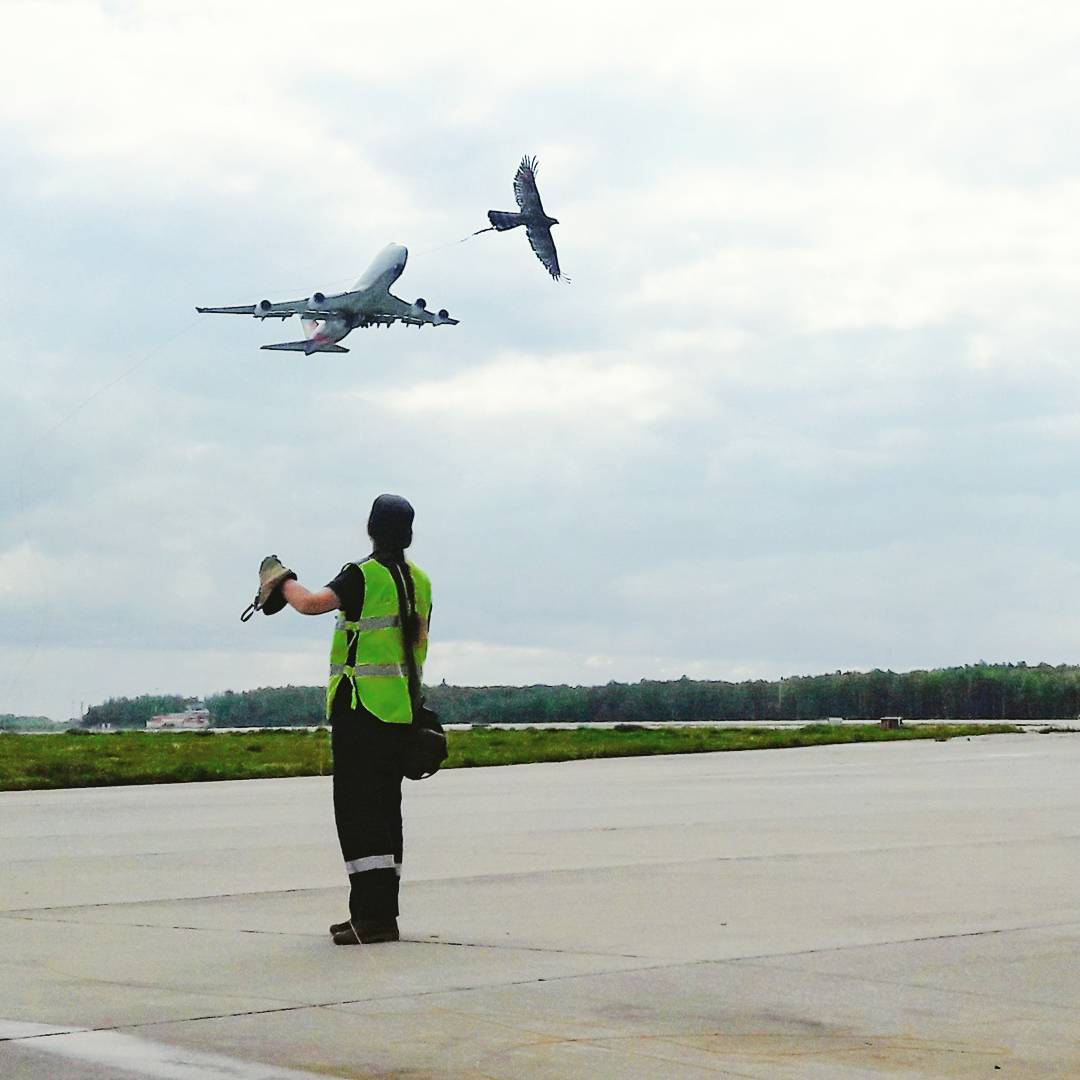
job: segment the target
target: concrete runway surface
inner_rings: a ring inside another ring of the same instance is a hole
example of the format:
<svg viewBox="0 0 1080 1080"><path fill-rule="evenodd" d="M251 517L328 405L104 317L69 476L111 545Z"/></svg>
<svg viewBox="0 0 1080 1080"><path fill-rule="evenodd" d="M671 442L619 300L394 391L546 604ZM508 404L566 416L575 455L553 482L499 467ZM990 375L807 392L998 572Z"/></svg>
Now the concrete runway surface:
<svg viewBox="0 0 1080 1080"><path fill-rule="evenodd" d="M594 761L451 771L406 788L406 850L401 943L347 948L332 945L325 925L345 916L344 880L331 819L329 779L270 780L0 794L0 1076L202 1080L340 1076L567 1077L1080 1077L1080 736L1027 734L971 739Z"/></svg>

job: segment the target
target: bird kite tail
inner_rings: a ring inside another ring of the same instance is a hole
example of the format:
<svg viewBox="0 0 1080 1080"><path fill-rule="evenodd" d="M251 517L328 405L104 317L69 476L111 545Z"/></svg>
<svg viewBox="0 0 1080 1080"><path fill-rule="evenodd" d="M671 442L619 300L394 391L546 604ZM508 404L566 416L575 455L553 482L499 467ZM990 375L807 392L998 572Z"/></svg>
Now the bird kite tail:
<svg viewBox="0 0 1080 1080"><path fill-rule="evenodd" d="M518 213L495 211L488 211L488 217L491 227L498 231L502 231L512 229L524 223L522 215Z"/></svg>

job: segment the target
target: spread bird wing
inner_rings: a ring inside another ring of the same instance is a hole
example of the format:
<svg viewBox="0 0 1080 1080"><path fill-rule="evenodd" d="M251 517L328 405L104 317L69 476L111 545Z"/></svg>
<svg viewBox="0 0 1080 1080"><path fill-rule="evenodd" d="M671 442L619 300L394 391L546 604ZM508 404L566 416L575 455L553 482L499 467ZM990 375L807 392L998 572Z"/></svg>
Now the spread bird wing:
<svg viewBox="0 0 1080 1080"><path fill-rule="evenodd" d="M561 274L557 253L549 227L530 224L526 229L529 242L533 251L547 270L556 281L560 280Z"/></svg>
<svg viewBox="0 0 1080 1080"><path fill-rule="evenodd" d="M522 213L545 215L536 184L535 175L538 168L538 160L527 156L522 159L514 179L514 190L517 203Z"/></svg>

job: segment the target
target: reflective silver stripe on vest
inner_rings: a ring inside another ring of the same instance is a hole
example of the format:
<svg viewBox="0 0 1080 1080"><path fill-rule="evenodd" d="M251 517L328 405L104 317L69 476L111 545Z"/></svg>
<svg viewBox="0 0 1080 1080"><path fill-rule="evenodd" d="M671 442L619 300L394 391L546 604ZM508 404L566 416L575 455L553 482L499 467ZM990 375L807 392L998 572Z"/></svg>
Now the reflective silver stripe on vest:
<svg viewBox="0 0 1080 1080"><path fill-rule="evenodd" d="M378 616L367 617L354 621L340 620L337 624L337 629L363 632L397 627L401 625L400 615Z"/></svg>
<svg viewBox="0 0 1080 1080"><path fill-rule="evenodd" d="M395 859L393 854L369 856L345 862L346 871L350 874L382 869L395 869Z"/></svg>
<svg viewBox="0 0 1080 1080"><path fill-rule="evenodd" d="M343 664L330 664L330 677L341 675L350 675L358 677L404 677L407 673L404 665L390 664L383 665L365 664L351 666Z"/></svg>

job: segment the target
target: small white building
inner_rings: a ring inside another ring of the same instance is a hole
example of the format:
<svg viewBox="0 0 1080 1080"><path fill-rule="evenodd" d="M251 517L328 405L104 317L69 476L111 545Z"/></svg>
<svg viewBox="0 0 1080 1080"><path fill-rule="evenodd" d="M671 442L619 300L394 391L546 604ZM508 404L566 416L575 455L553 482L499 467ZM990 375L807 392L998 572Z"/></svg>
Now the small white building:
<svg viewBox="0 0 1080 1080"><path fill-rule="evenodd" d="M210 727L210 718L208 709L204 707L189 707L180 713L156 715L146 721L146 730L202 730Z"/></svg>

